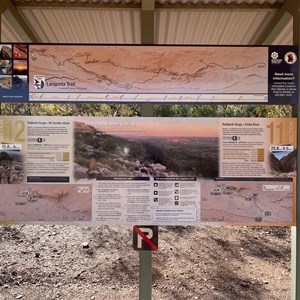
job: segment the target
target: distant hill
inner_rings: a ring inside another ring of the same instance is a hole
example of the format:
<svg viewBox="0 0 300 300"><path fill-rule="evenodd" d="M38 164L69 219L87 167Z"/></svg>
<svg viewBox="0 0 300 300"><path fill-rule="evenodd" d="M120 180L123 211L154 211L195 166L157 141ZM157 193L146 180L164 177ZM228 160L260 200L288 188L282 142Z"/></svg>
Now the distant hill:
<svg viewBox="0 0 300 300"><path fill-rule="evenodd" d="M77 180L82 179L97 178L105 176L161 176L165 177L172 176L193 176L210 178L218 176L218 139L214 139L197 137L187 138L186 137L173 139L165 137L160 137L128 138L111 135L99 130L94 127L81 122L75 122L74 134L75 162L74 176Z"/></svg>

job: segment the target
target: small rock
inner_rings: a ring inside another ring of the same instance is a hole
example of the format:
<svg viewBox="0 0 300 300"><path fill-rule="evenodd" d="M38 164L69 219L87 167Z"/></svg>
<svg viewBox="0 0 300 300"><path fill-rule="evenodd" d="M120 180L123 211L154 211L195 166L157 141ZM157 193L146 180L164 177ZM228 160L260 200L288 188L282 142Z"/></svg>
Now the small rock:
<svg viewBox="0 0 300 300"><path fill-rule="evenodd" d="M266 280L261 281L265 284L269 284L270 283Z"/></svg>
<svg viewBox="0 0 300 300"><path fill-rule="evenodd" d="M84 242L83 241L82 246L84 249L89 248L89 243L88 242Z"/></svg>
<svg viewBox="0 0 300 300"><path fill-rule="evenodd" d="M19 299L20 299L24 296L20 294L19 294L14 298Z"/></svg>
<svg viewBox="0 0 300 300"><path fill-rule="evenodd" d="M240 285L245 288L249 288L249 284L246 282L242 282Z"/></svg>
<svg viewBox="0 0 300 300"><path fill-rule="evenodd" d="M94 300L95 298L95 296L93 296L89 299Z"/></svg>

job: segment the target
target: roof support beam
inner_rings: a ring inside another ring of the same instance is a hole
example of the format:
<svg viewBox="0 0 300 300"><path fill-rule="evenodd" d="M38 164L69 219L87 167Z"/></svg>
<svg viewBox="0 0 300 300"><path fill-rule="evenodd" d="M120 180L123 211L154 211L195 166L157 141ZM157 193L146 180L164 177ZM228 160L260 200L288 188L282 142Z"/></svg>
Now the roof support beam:
<svg viewBox="0 0 300 300"><path fill-rule="evenodd" d="M58 8L83 9L93 9L97 8L106 9L140 9L140 3L107 3L103 2L97 3L74 1L70 2L62 2L58 0L55 0L50 2L45 2L27 1L26 2L20 1L16 2L15 6L22 9L31 8L50 8L54 9ZM260 4L254 3L250 4L244 3L237 4L233 3L208 4L195 4L165 3L161 4L156 2L156 9L175 9L179 10L181 9L196 10L200 9L217 10L231 10L235 9L240 10L253 10L255 9L260 11L263 10L279 10L282 5L278 3L271 4L267 3Z"/></svg>
<svg viewBox="0 0 300 300"><path fill-rule="evenodd" d="M155 29L155 24L154 20L155 16L155 0L142 0L141 19L141 43L144 44L154 44L155 40L155 35L154 37ZM142 104L141 107L141 115L144 117L149 117L153 116L154 110L154 105L152 104Z"/></svg>
<svg viewBox="0 0 300 300"><path fill-rule="evenodd" d="M292 0L286 0L280 10L276 13L272 20L265 30L257 40L256 43L257 45L272 44L280 32L284 29L295 13L298 13L299 7L298 1Z"/></svg>
<svg viewBox="0 0 300 300"><path fill-rule="evenodd" d="M103 2L97 3L85 2L87 3L81 2L62 2L58 1L54 2L16 2L14 6L20 9L36 9L34 8L43 9L116 9L120 10L121 9L140 9L141 6L140 3L134 4L136 3L107 3Z"/></svg>
<svg viewBox="0 0 300 300"><path fill-rule="evenodd" d="M300 35L300 14L300 3L299 1L295 1L296 3L295 11L294 9L291 13L293 16L293 45L298 45L299 47Z"/></svg>
<svg viewBox="0 0 300 300"><path fill-rule="evenodd" d="M282 5L278 3L271 4L267 3L260 4L254 3L251 4L243 3L238 4L234 3L220 3L216 4L208 3L198 3L194 4L192 3L186 4L176 3L172 4L168 3L159 4L159 3L155 5L157 9L173 9L182 10L180 9L187 10L208 10L212 11L217 10L221 11L226 10L244 10L251 11L255 10L259 11L266 10L278 10L280 9Z"/></svg>
<svg viewBox="0 0 300 300"><path fill-rule="evenodd" d="M142 44L154 44L154 26L155 28L154 21L155 1L153 0L142 0L141 21L141 40Z"/></svg>
<svg viewBox="0 0 300 300"><path fill-rule="evenodd" d="M27 42L38 42L37 38L24 19L12 3L11 0L1 0L0 3L0 11L1 17L3 16L11 25L22 39L22 41Z"/></svg>

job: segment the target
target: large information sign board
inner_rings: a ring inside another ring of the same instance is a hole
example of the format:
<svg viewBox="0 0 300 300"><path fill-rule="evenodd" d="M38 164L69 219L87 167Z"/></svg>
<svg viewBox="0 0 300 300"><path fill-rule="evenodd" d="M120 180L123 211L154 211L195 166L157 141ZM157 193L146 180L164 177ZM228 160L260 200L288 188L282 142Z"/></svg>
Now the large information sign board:
<svg viewBox="0 0 300 300"><path fill-rule="evenodd" d="M296 104L298 97L297 85L298 79L298 48L294 46L261 46L257 47L241 46L161 46L95 45L39 44L0 44L0 102L96 102L109 103L113 102L130 103L234 103Z"/></svg>
<svg viewBox="0 0 300 300"><path fill-rule="evenodd" d="M228 118L126 118L92 117L20 117L0 116L0 221L41 222L93 222L110 225L127 224L171 225L224 224L289 225L294 224L297 135L296 119Z"/></svg>

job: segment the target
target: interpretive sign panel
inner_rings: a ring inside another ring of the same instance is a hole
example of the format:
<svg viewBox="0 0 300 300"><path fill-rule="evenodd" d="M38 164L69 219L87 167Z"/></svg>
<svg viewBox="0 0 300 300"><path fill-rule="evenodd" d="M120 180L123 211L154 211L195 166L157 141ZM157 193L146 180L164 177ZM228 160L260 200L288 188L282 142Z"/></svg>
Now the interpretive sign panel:
<svg viewBox="0 0 300 300"><path fill-rule="evenodd" d="M297 104L298 60L298 48L294 46L261 46L257 47L241 46L173 46L87 45L44 44L0 44L0 101L24 102L28 101L49 102L100 102L143 103L147 102L160 103L241 103Z"/></svg>
<svg viewBox="0 0 300 300"><path fill-rule="evenodd" d="M297 129L296 119L252 118L124 118L102 117L20 117L0 116L0 220L29 222L40 221L95 222L101 224L115 225L120 224L180 225L185 224L193 225L211 223L227 224L288 225L294 224L294 207L295 195Z"/></svg>

